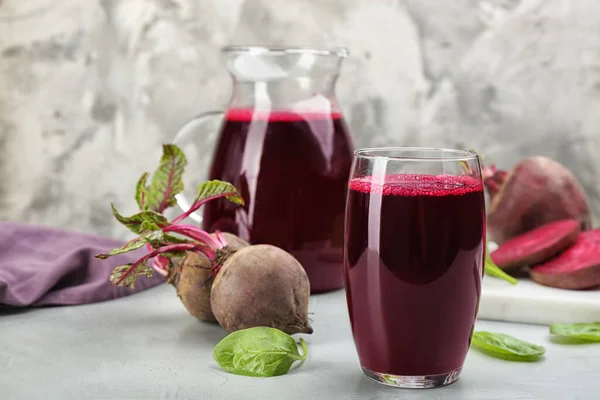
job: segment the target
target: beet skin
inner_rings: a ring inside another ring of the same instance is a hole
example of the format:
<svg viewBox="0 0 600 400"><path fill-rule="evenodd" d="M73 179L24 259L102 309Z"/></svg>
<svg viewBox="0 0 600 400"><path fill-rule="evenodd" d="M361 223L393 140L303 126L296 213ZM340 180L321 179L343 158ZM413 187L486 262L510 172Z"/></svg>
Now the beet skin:
<svg viewBox="0 0 600 400"><path fill-rule="evenodd" d="M212 311L210 302L211 288L214 280L210 277L211 269L211 263L205 255L191 252L187 252L185 257L182 262L181 268L174 268L174 272L169 278L169 282L173 284L176 288L178 296L190 314L200 320L210 322L216 322L216 319ZM249 245L246 241L230 233L224 232L223 235L227 241L228 247L232 250L238 250ZM214 233L210 235L216 237Z"/></svg>
<svg viewBox="0 0 600 400"><path fill-rule="evenodd" d="M575 244L570 247L556 257L543 264L537 266L530 269L530 275L533 280L542 285L564 289L584 289L593 288L600 285L600 229L596 229L580 233Z"/></svg>
<svg viewBox="0 0 600 400"><path fill-rule="evenodd" d="M229 332L256 326L267 326L279 329L288 334L303 333L312 333L313 330L308 321L308 303L310 292L309 280L301 264L290 254L275 246L263 244L242 248L226 260L214 280L211 293L211 305L214 315L221 326Z"/></svg>
<svg viewBox="0 0 600 400"><path fill-rule="evenodd" d="M497 171L485 178L486 187L491 197L487 219L487 226L490 239L500 245L509 239L551 222L566 219L575 219L580 221L580 227L582 231L591 229L591 220L589 208L582 188L575 176L561 164L547 157L537 156L523 159L508 174L504 171Z"/></svg>
<svg viewBox="0 0 600 400"><path fill-rule="evenodd" d="M490 254L492 261L502 269L508 269L513 267L528 266L538 264L547 260L566 249L575 243L580 232L580 221L573 219L554 221L512 238L506 241Z"/></svg>

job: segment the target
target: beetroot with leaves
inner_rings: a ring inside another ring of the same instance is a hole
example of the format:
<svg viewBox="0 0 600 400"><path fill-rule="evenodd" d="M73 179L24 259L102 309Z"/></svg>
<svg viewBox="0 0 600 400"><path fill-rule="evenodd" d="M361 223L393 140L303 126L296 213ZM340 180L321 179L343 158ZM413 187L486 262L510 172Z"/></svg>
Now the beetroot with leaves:
<svg viewBox="0 0 600 400"><path fill-rule="evenodd" d="M229 332L255 326L268 326L279 329L288 334L301 333L312 333L307 314L310 286L307 275L298 261L290 254L278 248L263 245L251 246L236 236L219 232L209 233L195 226L183 223L186 218L208 201L224 198L242 207L245 202L231 183L214 180L199 184L196 199L190 208L170 222L163 214L164 210L176 204L175 195L183 190L182 177L186 163L185 155L176 145L163 145L163 155L160 165L153 175L151 183L147 185L148 173L143 174L137 184L136 197L141 212L129 217L123 216L112 206L114 216L137 236L121 247L96 257L103 259L145 247L149 252L133 263L116 267L109 278L116 285L134 288L135 280L142 275L151 276L155 271L167 277L169 282L174 285L187 310L198 319L210 321L214 319ZM153 262L152 268L147 265L152 258Z"/></svg>

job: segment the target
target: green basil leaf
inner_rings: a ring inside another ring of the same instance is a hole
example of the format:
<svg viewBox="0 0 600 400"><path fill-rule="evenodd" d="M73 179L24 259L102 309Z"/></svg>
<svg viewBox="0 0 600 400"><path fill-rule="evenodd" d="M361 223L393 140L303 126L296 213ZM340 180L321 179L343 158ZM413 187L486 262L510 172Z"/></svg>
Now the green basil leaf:
<svg viewBox="0 0 600 400"><path fill-rule="evenodd" d="M214 360L225 370L233 374L256 377L268 377L286 375L295 361L304 361L308 355L306 344L303 339L300 339L304 354L300 355L296 341L289 335L278 329L267 327L254 327L233 332L218 343L213 352Z"/></svg>
<svg viewBox="0 0 600 400"><path fill-rule="evenodd" d="M558 336L575 339L586 342L600 342L600 322L595 322L593 323L585 323L563 324L554 324L550 326L550 333Z"/></svg>
<svg viewBox="0 0 600 400"><path fill-rule="evenodd" d="M472 344L483 352L494 357L514 361L536 361L547 351L544 347L521 340L506 334L483 331L475 331L472 337Z"/></svg>
<svg viewBox="0 0 600 400"><path fill-rule="evenodd" d="M518 281L513 277L509 275L496 265L491 258L487 242L486 243L486 254L484 268L485 274L491 276L501 279L505 280L513 285L516 285Z"/></svg>

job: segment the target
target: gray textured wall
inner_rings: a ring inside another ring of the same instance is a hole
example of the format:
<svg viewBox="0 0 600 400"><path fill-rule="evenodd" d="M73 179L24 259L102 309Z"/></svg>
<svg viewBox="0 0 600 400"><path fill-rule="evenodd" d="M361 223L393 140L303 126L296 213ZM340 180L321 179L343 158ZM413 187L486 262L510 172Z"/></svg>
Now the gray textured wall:
<svg viewBox="0 0 600 400"><path fill-rule="evenodd" d="M223 106L230 92L230 83L217 52L225 44L345 45L352 53L345 62L337 93L357 145L405 145L468 146L485 153L487 160L508 168L525 155L546 154L566 164L582 180L597 218L600 214L599 190L600 88L600 2L593 0L195 0L0 0L0 219L41 223L118 236L126 233L112 221L107 204L112 200L125 212L134 212L133 185L142 171L153 168L160 153L160 143L170 141L177 127L196 112Z"/></svg>

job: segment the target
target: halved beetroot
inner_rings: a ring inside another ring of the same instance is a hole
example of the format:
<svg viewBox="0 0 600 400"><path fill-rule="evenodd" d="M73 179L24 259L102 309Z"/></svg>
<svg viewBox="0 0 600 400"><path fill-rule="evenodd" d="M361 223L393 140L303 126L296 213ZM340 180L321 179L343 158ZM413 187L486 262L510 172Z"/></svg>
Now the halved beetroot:
<svg viewBox="0 0 600 400"><path fill-rule="evenodd" d="M583 187L573 173L560 163L547 157L536 156L523 159L508 172L504 171L497 171L493 165L483 168L486 188L491 198L487 214L487 228L489 239L500 245L509 239L532 230L549 222L566 219L578 219L581 223L581 231L592 229L591 215Z"/></svg>
<svg viewBox="0 0 600 400"><path fill-rule="evenodd" d="M575 244L570 247L556 257L543 264L537 266L530 269L530 275L533 280L538 283L547 286L565 289L589 289L600 285L600 228L595 230L585 231L580 233Z"/></svg>
<svg viewBox="0 0 600 400"><path fill-rule="evenodd" d="M521 266L538 264L547 260L564 250L575 243L580 232L580 221L576 219L565 219L560 221L551 222L506 241L490 254L491 259L501 268L504 269Z"/></svg>

